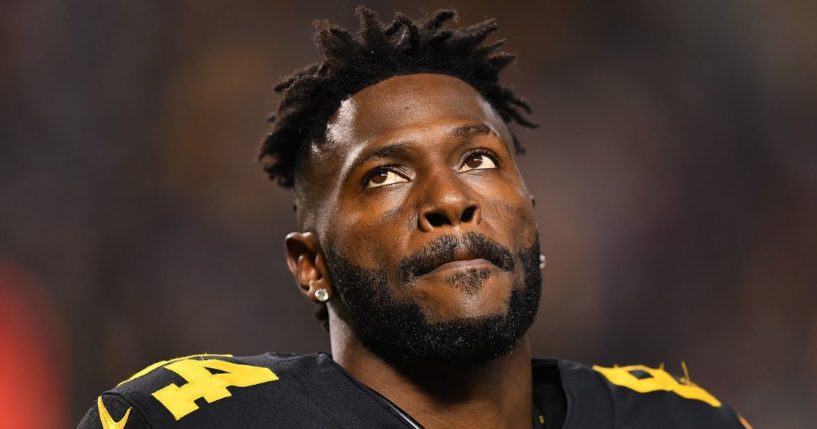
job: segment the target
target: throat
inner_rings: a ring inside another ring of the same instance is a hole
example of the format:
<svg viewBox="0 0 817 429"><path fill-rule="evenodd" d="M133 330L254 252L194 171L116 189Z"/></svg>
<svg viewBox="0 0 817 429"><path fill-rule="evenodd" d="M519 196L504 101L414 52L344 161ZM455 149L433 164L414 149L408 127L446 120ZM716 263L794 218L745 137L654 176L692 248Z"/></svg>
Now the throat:
<svg viewBox="0 0 817 429"><path fill-rule="evenodd" d="M532 428L532 387L530 349L526 338L511 352L483 363L470 365L416 364L388 362L362 348L352 353L339 353L336 357L338 363L359 381L386 399L425 428Z"/></svg>

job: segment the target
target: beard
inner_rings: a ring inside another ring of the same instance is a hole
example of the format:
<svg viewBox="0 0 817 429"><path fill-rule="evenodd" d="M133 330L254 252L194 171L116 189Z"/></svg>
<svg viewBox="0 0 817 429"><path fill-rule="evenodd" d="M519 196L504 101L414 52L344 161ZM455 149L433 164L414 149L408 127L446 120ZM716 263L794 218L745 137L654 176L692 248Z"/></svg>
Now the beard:
<svg viewBox="0 0 817 429"><path fill-rule="evenodd" d="M459 239L448 236L440 237L418 252L403 259L398 267L402 278L409 284L415 273L427 271L430 262L452 254L459 245L475 254L483 256L505 271L520 269L522 279L514 284L504 312L494 315L430 322L418 303L399 301L394 295L395 285L390 284L386 270L360 267L332 251L326 253L330 280L341 301L337 309L339 316L347 322L365 347L386 360L410 363L475 364L508 354L517 344L533 323L537 312L541 293L540 251L538 236L531 247L514 253L481 234L470 233ZM458 287L468 294L478 290L491 274L482 271L469 270L449 277L438 287Z"/></svg>

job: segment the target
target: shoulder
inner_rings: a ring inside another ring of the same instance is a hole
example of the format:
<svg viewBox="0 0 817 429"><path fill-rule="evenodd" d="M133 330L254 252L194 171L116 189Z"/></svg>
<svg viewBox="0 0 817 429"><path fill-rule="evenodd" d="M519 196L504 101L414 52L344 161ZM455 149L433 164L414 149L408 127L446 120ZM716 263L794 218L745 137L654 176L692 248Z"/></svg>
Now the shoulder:
<svg viewBox="0 0 817 429"><path fill-rule="evenodd" d="M681 377L668 373L663 367L655 368L643 365L605 367L597 365L590 367L572 361L558 361L564 388L569 401L592 401L598 402L617 427L713 428L729 428L742 429L750 427L736 412L702 387L691 381L688 375ZM573 408L598 407L598 404L576 404Z"/></svg>
<svg viewBox="0 0 817 429"><path fill-rule="evenodd" d="M303 374L318 370L328 358L324 355L269 354L241 357L222 355L202 354L161 361L147 367L100 396L80 424L79 428L126 428L153 427L218 427L226 422L236 423L246 419L257 419L258 415L267 415L270 425L277 424L297 427L297 413L303 413L320 418L312 402L303 397L308 394L300 381Z"/></svg>

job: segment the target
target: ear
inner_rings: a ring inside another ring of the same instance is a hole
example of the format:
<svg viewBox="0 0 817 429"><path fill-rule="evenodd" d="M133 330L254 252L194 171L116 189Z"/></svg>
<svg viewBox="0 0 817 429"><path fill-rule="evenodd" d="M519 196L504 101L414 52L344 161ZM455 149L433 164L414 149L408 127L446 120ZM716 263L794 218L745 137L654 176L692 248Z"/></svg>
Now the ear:
<svg viewBox="0 0 817 429"><path fill-rule="evenodd" d="M329 294L330 299L334 294L329 281L327 266L316 235L311 232L293 232L286 236L285 243L287 258L287 265L302 293L312 301L319 302L314 293L320 289L325 289Z"/></svg>

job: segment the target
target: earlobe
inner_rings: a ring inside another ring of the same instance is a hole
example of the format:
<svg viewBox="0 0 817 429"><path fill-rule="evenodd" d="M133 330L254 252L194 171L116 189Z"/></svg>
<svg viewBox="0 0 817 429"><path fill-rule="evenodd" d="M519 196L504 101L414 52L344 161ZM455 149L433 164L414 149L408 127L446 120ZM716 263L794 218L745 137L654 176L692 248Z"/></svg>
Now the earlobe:
<svg viewBox="0 0 817 429"><path fill-rule="evenodd" d="M325 296L330 297L333 292L330 285L325 260L316 236L311 232L294 232L287 235L285 243L288 267L300 289L310 300L324 302L319 299ZM316 292L321 289L327 292L320 292L316 297Z"/></svg>

